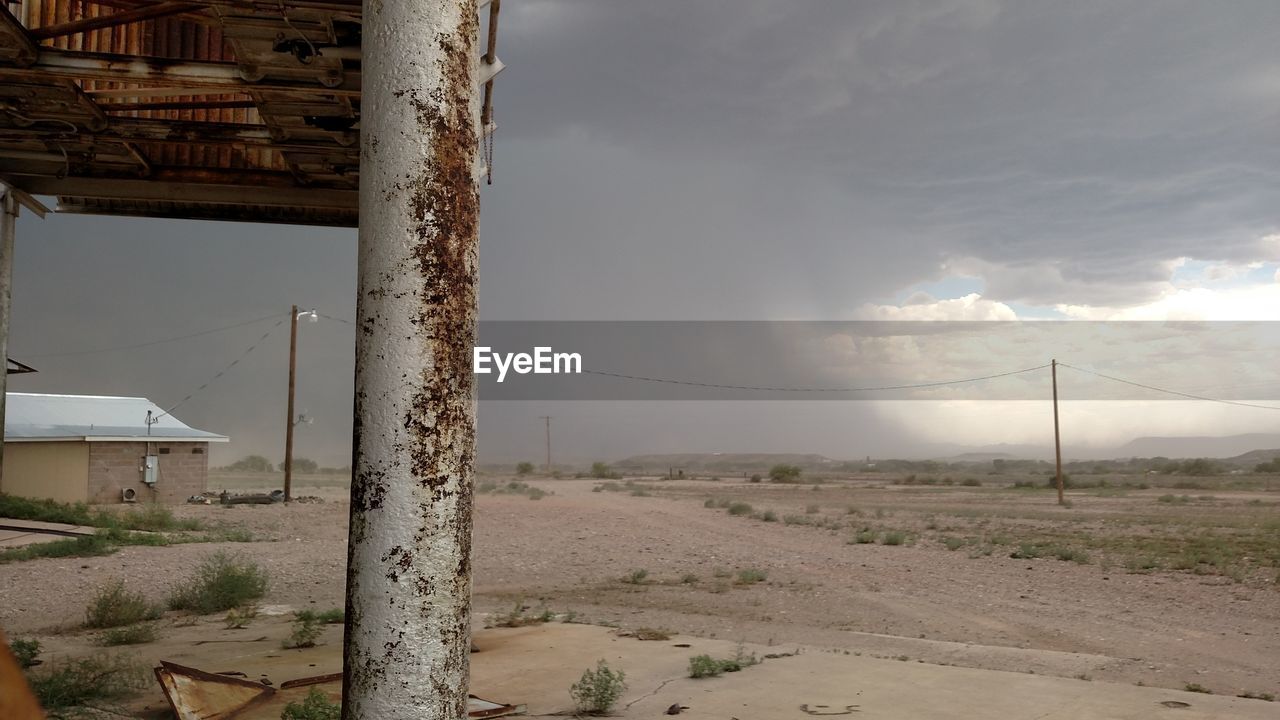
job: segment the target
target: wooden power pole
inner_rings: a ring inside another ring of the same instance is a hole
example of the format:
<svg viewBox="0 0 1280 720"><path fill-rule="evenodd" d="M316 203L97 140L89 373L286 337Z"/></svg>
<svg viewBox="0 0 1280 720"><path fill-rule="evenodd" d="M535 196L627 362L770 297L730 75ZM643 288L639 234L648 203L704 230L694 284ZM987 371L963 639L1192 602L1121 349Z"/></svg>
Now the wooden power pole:
<svg viewBox="0 0 1280 720"><path fill-rule="evenodd" d="M291 312L291 326L287 410L288 414L287 423L284 463L284 501L288 503L291 499L291 487L292 465L295 419L296 353L297 353L298 307L293 304Z"/></svg>
<svg viewBox="0 0 1280 720"><path fill-rule="evenodd" d="M1051 362L1051 369L1053 393L1053 409L1056 464L1056 485L1059 505L1065 504L1064 495L1064 479L1062 469L1062 460L1060 440L1058 400L1056 373L1057 362L1055 358Z"/></svg>
<svg viewBox="0 0 1280 720"><path fill-rule="evenodd" d="M546 435L546 462L545 471L547 475L551 475L551 437L550 422L552 418L551 416L541 416L539 417L545 421Z"/></svg>

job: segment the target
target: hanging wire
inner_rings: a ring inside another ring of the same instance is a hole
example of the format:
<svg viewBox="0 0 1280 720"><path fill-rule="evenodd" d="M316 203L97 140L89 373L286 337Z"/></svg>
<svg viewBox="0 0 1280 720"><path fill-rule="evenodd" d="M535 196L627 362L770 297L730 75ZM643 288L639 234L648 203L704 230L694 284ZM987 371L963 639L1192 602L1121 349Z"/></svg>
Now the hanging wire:
<svg viewBox="0 0 1280 720"><path fill-rule="evenodd" d="M1083 373L1120 383L1153 391L1182 397L1195 400L1261 409L1280 410L1280 406L1263 405L1211 397L1189 393L1158 387L1129 380L1070 365L1063 362L1057 362L1058 366L1068 368Z"/></svg>
<svg viewBox="0 0 1280 720"><path fill-rule="evenodd" d="M667 379L591 370L583 370L581 374L589 374L637 381L722 389L781 392L812 393L844 393L918 389L970 383L1028 373L1050 367L1049 363L1038 366L983 376L959 379L910 384L868 387L820 388L752 386L735 385Z"/></svg>
<svg viewBox="0 0 1280 720"><path fill-rule="evenodd" d="M271 319L279 317L278 313L230 325L189 334L135 344L89 350L60 353L40 354L34 354L26 356L32 358L56 358L88 355L123 350L143 348L199 337L258 323Z"/></svg>
<svg viewBox="0 0 1280 720"><path fill-rule="evenodd" d="M240 354L237 358L175 404L171 406L154 419L158 420L169 415L177 408L208 387L236 366L255 349L270 336L273 332L284 324L285 319L281 319L257 340Z"/></svg>

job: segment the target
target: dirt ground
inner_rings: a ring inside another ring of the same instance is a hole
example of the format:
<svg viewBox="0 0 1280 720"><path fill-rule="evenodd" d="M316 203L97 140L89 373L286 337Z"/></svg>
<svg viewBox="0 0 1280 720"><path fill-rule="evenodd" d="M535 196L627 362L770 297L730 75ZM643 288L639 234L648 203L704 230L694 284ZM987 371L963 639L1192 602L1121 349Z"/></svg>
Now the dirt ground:
<svg viewBox="0 0 1280 720"><path fill-rule="evenodd" d="M1072 508L1057 508L1052 493L989 487L918 488L866 481L805 486L695 481L602 485L601 481L534 479L527 490L477 494L473 561L477 623L495 623L515 608L628 629L661 628L687 635L775 646L802 644L875 657L1182 689L1191 682L1219 694L1280 693L1280 586L1271 560L1280 549L1280 494L1273 489L1213 490L1213 494L1164 501L1165 490L1071 492ZM330 483L294 491L322 501L265 506L182 506L176 514L248 529L255 542L128 547L105 557L46 559L0 565L0 623L11 636L39 638L51 652L89 652L92 635L77 628L96 586L116 576L158 601L212 550L236 551L263 564L273 580L264 604L323 609L342 606L347 512L344 488ZM1203 538L1231 539L1218 550L1256 555L1202 560L1182 569L1146 560L1182 537ZM150 662L179 652L184 663L201 666L181 621L170 614L160 642L134 649ZM1089 558L1017 557L1029 542L1089 551ZM215 617L199 622L213 636L255 630L226 631ZM730 515L729 501L750 503L750 513ZM758 571L759 582L742 582L741 571ZM335 625L324 642L341 644ZM875 542L855 542L859 534L878 536ZM896 533L902 544L883 544Z"/></svg>

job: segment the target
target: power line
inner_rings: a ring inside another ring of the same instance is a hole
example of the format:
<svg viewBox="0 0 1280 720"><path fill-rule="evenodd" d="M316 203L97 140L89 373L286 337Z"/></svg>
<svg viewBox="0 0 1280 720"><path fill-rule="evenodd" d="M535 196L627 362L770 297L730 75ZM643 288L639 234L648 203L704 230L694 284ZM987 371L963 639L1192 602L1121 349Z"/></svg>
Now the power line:
<svg viewBox="0 0 1280 720"><path fill-rule="evenodd" d="M1046 363L1038 366L983 376L950 380L911 384L871 387L819 388L791 387L777 387L734 385L666 379L592 370L582 370L582 374L590 374L639 381L721 389L781 392L812 393L844 393L918 389L977 382L1027 373L1046 368L1051 365Z"/></svg>
<svg viewBox="0 0 1280 720"><path fill-rule="evenodd" d="M338 317L331 316L323 313L315 312L319 317L343 323L354 326L356 322Z"/></svg>
<svg viewBox="0 0 1280 720"><path fill-rule="evenodd" d="M237 365L273 333L277 329L284 324L285 319L281 319L257 340L242 352L238 357L208 380L194 390L177 403L167 409L153 419L157 420L171 414L173 410L180 406L205 389Z"/></svg>
<svg viewBox="0 0 1280 720"><path fill-rule="evenodd" d="M79 356L124 350L144 348L208 335L254 324L279 317L281 313L276 313L251 320L189 334L129 345L89 350L60 353L26 355L31 358L53 358Z"/></svg>
<svg viewBox="0 0 1280 720"><path fill-rule="evenodd" d="M1064 367L1112 381L1157 392L1178 396L1190 399L1259 409L1280 410L1280 406L1263 405L1210 397L1177 391L1136 382L1073 366L1059 361L1058 365Z"/></svg>

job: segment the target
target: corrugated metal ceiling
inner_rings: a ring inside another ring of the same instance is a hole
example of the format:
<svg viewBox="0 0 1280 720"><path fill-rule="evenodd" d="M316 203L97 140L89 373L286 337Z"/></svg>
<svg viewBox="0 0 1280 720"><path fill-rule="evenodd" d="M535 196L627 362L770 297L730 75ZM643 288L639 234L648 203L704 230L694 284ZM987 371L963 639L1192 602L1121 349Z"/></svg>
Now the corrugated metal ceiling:
<svg viewBox="0 0 1280 720"><path fill-rule="evenodd" d="M361 0L24 0L20 3L0 0L0 180L32 194L58 195L60 211L353 226L358 220ZM482 60L488 99L492 73L501 67L489 46ZM494 26L498 1L488 3L488 23Z"/></svg>

